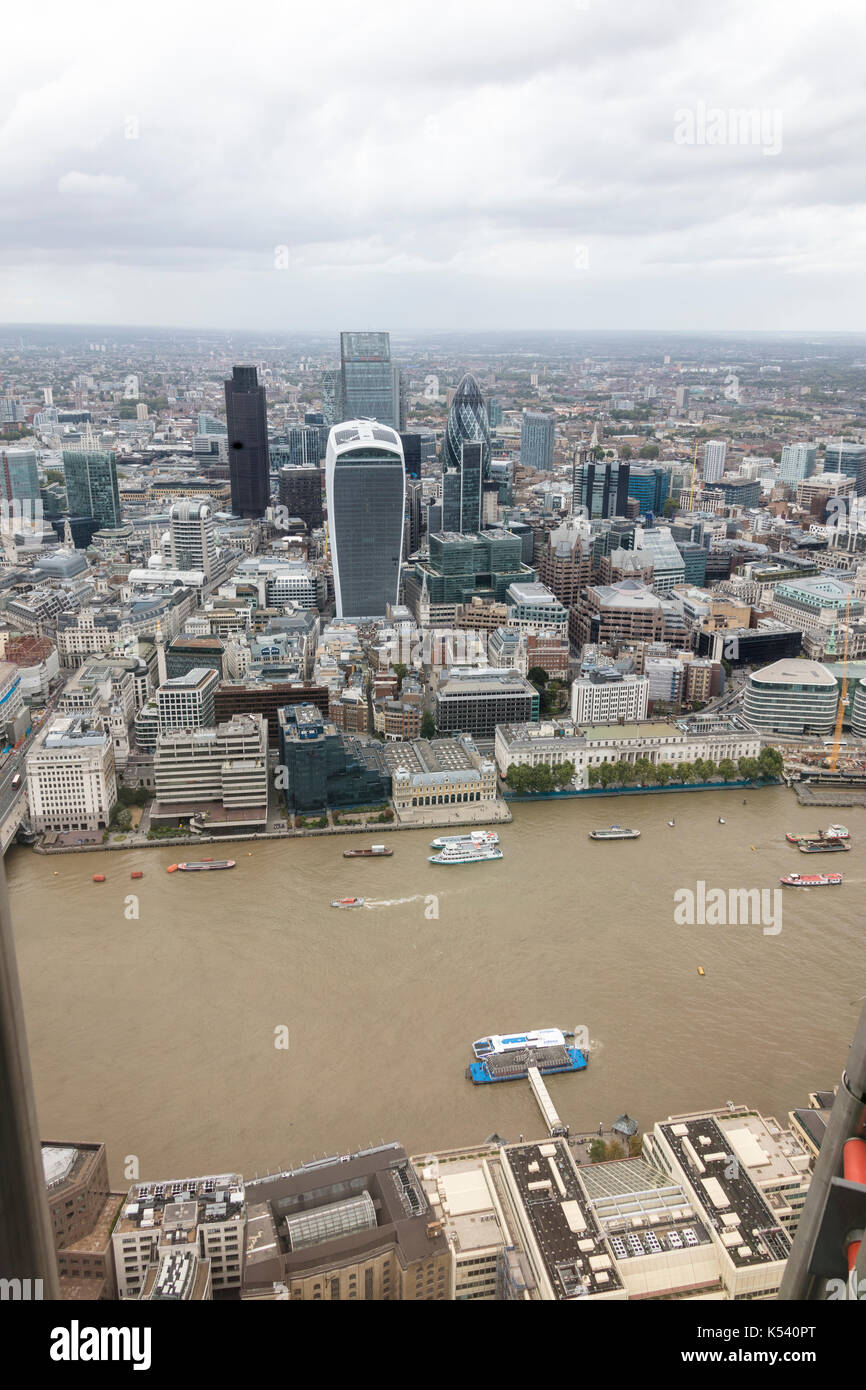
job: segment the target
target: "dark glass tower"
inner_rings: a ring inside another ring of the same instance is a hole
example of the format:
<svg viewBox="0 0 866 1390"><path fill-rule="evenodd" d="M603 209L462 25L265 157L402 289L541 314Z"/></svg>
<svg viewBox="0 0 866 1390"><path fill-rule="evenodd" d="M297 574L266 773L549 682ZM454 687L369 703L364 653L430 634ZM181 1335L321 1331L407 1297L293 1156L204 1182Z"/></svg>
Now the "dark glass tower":
<svg viewBox="0 0 866 1390"><path fill-rule="evenodd" d="M461 465L459 469L447 468L443 473L442 506L442 530L461 533L477 533L481 527L482 519L483 468L484 448L482 441L464 441L461 447Z"/></svg>
<svg viewBox="0 0 866 1390"><path fill-rule="evenodd" d="M392 429L370 421L350 421L332 428L326 453L326 479L329 544L338 617L369 618L385 616L387 605L398 603L405 511L405 477L403 453L398 434Z"/></svg>
<svg viewBox="0 0 866 1390"><path fill-rule="evenodd" d="M487 413L478 383L471 374L466 374L460 382L449 412L442 454L443 471L448 468L463 468L463 443L480 443L482 447L482 479L488 479L490 475L490 433Z"/></svg>
<svg viewBox="0 0 866 1390"><path fill-rule="evenodd" d="M342 332L341 337L341 415L344 420L371 419L397 429L399 425L399 407L395 402L395 373L391 363L390 338L388 333L374 332Z"/></svg>
<svg viewBox="0 0 866 1390"><path fill-rule="evenodd" d="M270 501L269 458L265 388L258 384L256 367L235 365L232 378L225 383L232 512L241 517L261 517Z"/></svg>
<svg viewBox="0 0 866 1390"><path fill-rule="evenodd" d="M113 528L121 525L121 514L114 452L81 449L83 450L64 450L62 454L69 514L76 517L94 517L102 527Z"/></svg>

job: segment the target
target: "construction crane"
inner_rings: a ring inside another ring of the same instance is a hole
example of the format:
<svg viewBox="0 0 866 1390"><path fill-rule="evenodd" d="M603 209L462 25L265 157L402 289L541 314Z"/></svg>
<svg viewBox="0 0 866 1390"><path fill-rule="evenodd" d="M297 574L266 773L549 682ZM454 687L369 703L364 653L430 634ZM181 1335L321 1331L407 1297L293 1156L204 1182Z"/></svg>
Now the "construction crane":
<svg viewBox="0 0 866 1390"><path fill-rule="evenodd" d="M841 691L837 712L832 753L829 762L829 769L835 773L837 768L844 712L848 704L848 685L847 666L848 644L848 624L850 599L846 597L844 646L843 649L843 675Z"/></svg>

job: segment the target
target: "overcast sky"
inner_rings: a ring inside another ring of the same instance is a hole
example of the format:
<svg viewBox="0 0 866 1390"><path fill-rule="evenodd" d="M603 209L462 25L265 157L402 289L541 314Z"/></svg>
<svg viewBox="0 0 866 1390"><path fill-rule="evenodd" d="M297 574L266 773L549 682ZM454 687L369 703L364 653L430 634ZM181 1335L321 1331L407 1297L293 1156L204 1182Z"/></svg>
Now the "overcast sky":
<svg viewBox="0 0 866 1390"><path fill-rule="evenodd" d="M790 0L464 0L354 0L120 4L16 5L4 15L0 124L0 321L168 325L285 330L389 329L398 333L446 330L607 328L862 330L866 281L866 89L862 77L866 17L862 0L792 4ZM755 110L747 130L728 113Z"/></svg>

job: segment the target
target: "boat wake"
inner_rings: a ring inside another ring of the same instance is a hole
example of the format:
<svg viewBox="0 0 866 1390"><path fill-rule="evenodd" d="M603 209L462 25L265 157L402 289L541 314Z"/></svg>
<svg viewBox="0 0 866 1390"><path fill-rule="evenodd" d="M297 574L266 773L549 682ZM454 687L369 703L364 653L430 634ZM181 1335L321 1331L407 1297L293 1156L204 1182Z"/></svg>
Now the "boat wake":
<svg viewBox="0 0 866 1390"><path fill-rule="evenodd" d="M368 908L377 908L408 904L413 902L426 901L427 895L421 894L416 894L411 896L390 900L379 900L365 899L364 906Z"/></svg>

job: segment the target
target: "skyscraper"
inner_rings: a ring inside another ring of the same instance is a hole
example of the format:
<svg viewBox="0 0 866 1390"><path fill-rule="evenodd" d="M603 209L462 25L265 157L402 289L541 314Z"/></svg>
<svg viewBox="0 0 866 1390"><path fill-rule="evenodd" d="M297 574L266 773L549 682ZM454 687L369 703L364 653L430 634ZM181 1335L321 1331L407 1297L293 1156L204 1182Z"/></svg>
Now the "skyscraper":
<svg viewBox="0 0 866 1390"><path fill-rule="evenodd" d="M399 407L395 399L395 370L391 363L390 338L388 333L374 332L342 332L341 336L340 413L343 420L371 419L394 428L399 428Z"/></svg>
<svg viewBox="0 0 866 1390"><path fill-rule="evenodd" d="M443 471L442 490L442 530L460 533L475 533L481 528L482 514L483 469L484 447L482 441L464 441L461 446L461 462L459 468L448 467Z"/></svg>
<svg viewBox="0 0 866 1390"><path fill-rule="evenodd" d="M383 617L387 605L398 603L405 507L405 477L403 453L398 433L391 428L366 420L353 420L332 428L326 454L326 484L329 547L333 571L337 617Z"/></svg>
<svg viewBox="0 0 866 1390"><path fill-rule="evenodd" d="M265 388L258 384L256 367L235 365L232 377L225 384L232 511L242 517L260 517L265 513L270 497L269 458Z"/></svg>
<svg viewBox="0 0 866 1390"><path fill-rule="evenodd" d="M64 469L69 514L75 517L91 516L97 519L102 527L113 528L121 525L121 514L114 452L82 449L78 450L64 450L62 454Z"/></svg>
<svg viewBox="0 0 866 1390"><path fill-rule="evenodd" d="M189 499L182 499L173 503L169 512L171 557L172 566L178 570L202 571L208 579L212 576L216 563L216 545L213 516L210 504Z"/></svg>
<svg viewBox="0 0 866 1390"><path fill-rule="evenodd" d="M573 491L572 510L574 514L594 518L606 518L626 515L626 507L629 490L630 466L628 462L618 461L591 460L587 449L579 449L576 454L573 469Z"/></svg>
<svg viewBox="0 0 866 1390"><path fill-rule="evenodd" d="M726 445L725 441L707 441L705 445L704 454L703 479L705 483L718 481L723 475L725 469Z"/></svg>
<svg viewBox="0 0 866 1390"><path fill-rule="evenodd" d="M40 497L40 492L36 451L28 448L10 448L0 447L0 495L4 503L36 503Z"/></svg>
<svg viewBox="0 0 866 1390"><path fill-rule="evenodd" d="M555 418L552 414L526 410L523 414L521 428L520 463L522 467L531 467L540 471L552 471L554 462Z"/></svg>
<svg viewBox="0 0 866 1390"><path fill-rule="evenodd" d="M781 452L780 481L788 484L793 485L814 474L817 452L816 446L803 443L784 445Z"/></svg>
<svg viewBox="0 0 866 1390"><path fill-rule="evenodd" d="M450 408L442 452L443 474L446 468L462 468L462 447L465 442L480 442L482 446L482 479L488 479L490 470L490 433L487 413L478 383L472 375L467 373L460 382Z"/></svg>

